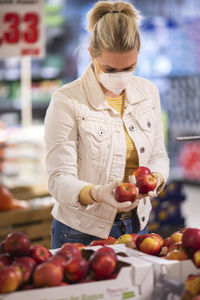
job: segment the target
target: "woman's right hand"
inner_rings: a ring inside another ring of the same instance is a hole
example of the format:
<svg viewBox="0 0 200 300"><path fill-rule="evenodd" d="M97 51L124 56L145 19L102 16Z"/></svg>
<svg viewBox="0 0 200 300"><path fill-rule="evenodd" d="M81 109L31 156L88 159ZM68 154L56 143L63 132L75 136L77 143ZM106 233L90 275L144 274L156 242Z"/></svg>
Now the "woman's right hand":
<svg viewBox="0 0 200 300"><path fill-rule="evenodd" d="M109 184L101 185L97 185L92 187L90 191L90 195L93 200L97 202L104 202L111 206L112 206L117 209L123 209L121 210L127 209L127 211L132 210L132 205L133 203L129 201L123 202L117 202L114 196L114 190L121 182L118 181L118 180Z"/></svg>

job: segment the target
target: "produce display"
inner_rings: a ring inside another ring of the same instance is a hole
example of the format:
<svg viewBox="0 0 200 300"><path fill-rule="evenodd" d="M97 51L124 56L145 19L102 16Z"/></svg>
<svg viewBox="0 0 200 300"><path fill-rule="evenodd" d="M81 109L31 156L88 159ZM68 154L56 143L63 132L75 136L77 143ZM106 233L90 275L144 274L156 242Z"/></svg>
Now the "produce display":
<svg viewBox="0 0 200 300"><path fill-rule="evenodd" d="M28 236L21 232L14 232L7 235L5 240L0 243L0 293L8 293L20 290L27 290L45 287L51 287L68 285L74 283L81 283L99 280L111 279L116 277L119 269L118 260L114 250L108 247L104 246L95 251L87 251L83 250L84 245L67 243L63 244L62 247L53 254L42 245L38 245L32 246Z"/></svg>
<svg viewBox="0 0 200 300"><path fill-rule="evenodd" d="M196 268L200 268L200 229L194 228L183 228L164 239L158 233L139 234L123 234L117 239L111 236L106 239L100 239L92 242L86 246L80 243L64 243L61 248L51 251L41 245L31 245L31 241L27 235L21 232L13 232L8 234L4 241L0 243L0 294L36 289L47 287L60 287L78 283L87 283L117 278L121 266L116 251L115 247L122 246L127 249L133 249L146 255L147 254L152 257L156 257L168 260L185 261L191 260ZM183 294L180 299L183 300L197 300L200 295L200 269L198 274L192 274L188 273L185 283ZM129 256L124 253L123 256Z"/></svg>

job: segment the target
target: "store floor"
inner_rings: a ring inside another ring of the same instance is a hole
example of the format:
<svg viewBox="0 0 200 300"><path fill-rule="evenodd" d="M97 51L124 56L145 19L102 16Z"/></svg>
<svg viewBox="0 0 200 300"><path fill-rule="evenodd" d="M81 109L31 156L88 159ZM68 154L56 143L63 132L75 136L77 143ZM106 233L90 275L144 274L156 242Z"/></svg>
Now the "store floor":
<svg viewBox="0 0 200 300"><path fill-rule="evenodd" d="M193 227L200 228L200 184L199 186L195 185L189 185L185 184L184 186L184 190L186 195L186 199L183 204L182 207L182 212L185 218L185 225L188 227Z"/></svg>

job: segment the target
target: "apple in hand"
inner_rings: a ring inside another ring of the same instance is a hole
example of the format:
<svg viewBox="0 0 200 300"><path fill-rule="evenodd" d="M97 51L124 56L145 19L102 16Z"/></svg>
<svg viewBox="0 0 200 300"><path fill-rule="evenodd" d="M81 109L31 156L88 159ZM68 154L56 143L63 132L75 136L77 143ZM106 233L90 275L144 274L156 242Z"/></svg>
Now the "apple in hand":
<svg viewBox="0 0 200 300"><path fill-rule="evenodd" d="M18 276L14 267L10 266L6 266L0 269L0 293L7 293L12 292L17 290L19 286L19 280Z"/></svg>
<svg viewBox="0 0 200 300"><path fill-rule="evenodd" d="M21 232L14 232L8 234L5 240L5 248L6 252L14 256L21 256L28 255L30 251L31 246L31 242L28 236L25 234Z"/></svg>
<svg viewBox="0 0 200 300"><path fill-rule="evenodd" d="M153 175L149 174L144 174L143 176L139 178L136 182L136 186L138 187L140 195L141 194L148 194L148 192L156 190L155 189L157 184L157 180Z"/></svg>
<svg viewBox="0 0 200 300"><path fill-rule="evenodd" d="M134 175L136 179L137 180L142 176L145 174L151 174L151 173L150 169L144 166L138 166L140 167L135 168L132 173L132 175Z"/></svg>
<svg viewBox="0 0 200 300"><path fill-rule="evenodd" d="M47 260L51 255L50 251L48 249L41 245L36 245L31 247L30 256L31 257L35 260L37 264L39 264Z"/></svg>
<svg viewBox="0 0 200 300"><path fill-rule="evenodd" d="M128 182L123 182L125 183L121 183L115 190L115 199L119 202L123 202L128 201L133 202L135 201L138 194L138 190L135 185Z"/></svg>
<svg viewBox="0 0 200 300"><path fill-rule="evenodd" d="M78 282L78 281L83 279L87 276L89 267L88 261L85 258L81 257L73 257L67 261L67 264L65 268L64 275L66 280L73 283Z"/></svg>
<svg viewBox="0 0 200 300"><path fill-rule="evenodd" d="M63 279L63 273L62 269L58 266L50 262L46 262L46 261L37 266L33 274L33 278L34 284L36 287L47 287L59 286L61 283Z"/></svg>
<svg viewBox="0 0 200 300"><path fill-rule="evenodd" d="M116 262L114 258L108 253L98 252L96 250L96 252L92 254L92 255L89 259L89 264L90 274L94 279L99 280L107 278L112 275L115 270L116 266Z"/></svg>

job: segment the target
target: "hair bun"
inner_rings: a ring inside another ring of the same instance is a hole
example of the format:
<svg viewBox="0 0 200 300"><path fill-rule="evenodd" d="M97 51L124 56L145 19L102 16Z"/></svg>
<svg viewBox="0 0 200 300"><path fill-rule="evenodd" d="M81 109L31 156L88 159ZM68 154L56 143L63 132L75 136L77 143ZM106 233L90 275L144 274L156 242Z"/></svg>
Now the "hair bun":
<svg viewBox="0 0 200 300"><path fill-rule="evenodd" d="M137 26L139 19L140 19L138 11L129 3L120 1L116 2L112 1L98 1L94 6L88 13L87 16L88 20L88 24L87 28L90 33L94 28L96 24L101 18L109 13L117 14L115 13L121 13L135 20L135 25Z"/></svg>

